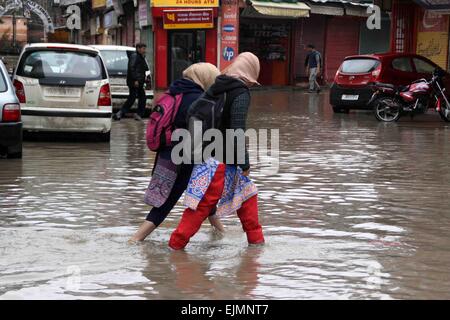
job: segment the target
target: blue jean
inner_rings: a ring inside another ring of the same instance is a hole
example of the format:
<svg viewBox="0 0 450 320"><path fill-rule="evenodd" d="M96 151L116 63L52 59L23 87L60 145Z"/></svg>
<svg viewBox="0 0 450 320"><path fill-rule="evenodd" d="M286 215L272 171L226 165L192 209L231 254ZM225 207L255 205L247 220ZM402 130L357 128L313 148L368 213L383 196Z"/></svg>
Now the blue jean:
<svg viewBox="0 0 450 320"><path fill-rule="evenodd" d="M316 89L317 79L317 68L310 68L309 79L309 89L312 91Z"/></svg>

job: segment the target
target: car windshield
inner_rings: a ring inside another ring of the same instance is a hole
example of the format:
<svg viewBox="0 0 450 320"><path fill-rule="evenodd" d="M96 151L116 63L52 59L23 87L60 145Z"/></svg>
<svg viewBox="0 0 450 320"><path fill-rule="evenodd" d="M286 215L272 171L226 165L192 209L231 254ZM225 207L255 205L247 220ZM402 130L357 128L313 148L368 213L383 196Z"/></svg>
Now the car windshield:
<svg viewBox="0 0 450 320"><path fill-rule="evenodd" d="M101 54L106 65L109 75L126 75L128 66L128 54L132 52L128 51L118 50L101 50Z"/></svg>
<svg viewBox="0 0 450 320"><path fill-rule="evenodd" d="M0 68L0 92L4 92L8 89L7 88L5 77L3 74L2 70Z"/></svg>
<svg viewBox="0 0 450 320"><path fill-rule="evenodd" d="M372 59L348 59L350 60L345 60L342 65L341 71L344 73L356 74L359 73L367 73L371 72L377 68L378 67L380 63L378 60Z"/></svg>
<svg viewBox="0 0 450 320"><path fill-rule="evenodd" d="M105 77L99 56L81 52L43 50L41 51L33 51L25 55L18 67L17 75L21 76L40 79L49 78L84 79L85 80L97 80L104 79Z"/></svg>

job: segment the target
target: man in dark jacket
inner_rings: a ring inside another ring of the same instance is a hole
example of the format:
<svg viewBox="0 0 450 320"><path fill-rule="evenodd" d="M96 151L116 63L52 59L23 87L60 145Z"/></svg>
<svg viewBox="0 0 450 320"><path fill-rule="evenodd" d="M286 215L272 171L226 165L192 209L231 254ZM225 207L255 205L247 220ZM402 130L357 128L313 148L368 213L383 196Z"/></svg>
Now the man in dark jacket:
<svg viewBox="0 0 450 320"><path fill-rule="evenodd" d="M141 120L145 110L146 102L146 96L144 87L146 76L146 71L150 70L145 58L146 48L145 44L140 43L136 45L136 52L133 52L129 58L127 74L127 85L129 89L129 96L119 112L113 116L115 120L120 120L122 116L129 112L137 97L138 99L138 109L135 115L135 120Z"/></svg>

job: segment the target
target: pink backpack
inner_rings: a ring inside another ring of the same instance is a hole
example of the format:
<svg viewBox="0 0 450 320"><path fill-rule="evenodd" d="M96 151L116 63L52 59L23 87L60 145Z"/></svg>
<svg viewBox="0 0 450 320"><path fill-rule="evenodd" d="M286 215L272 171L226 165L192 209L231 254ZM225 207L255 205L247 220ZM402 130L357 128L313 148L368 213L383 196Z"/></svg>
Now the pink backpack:
<svg viewBox="0 0 450 320"><path fill-rule="evenodd" d="M146 134L146 140L148 148L152 151L158 151L163 147L171 145L171 136L174 129L175 129L173 124L177 113L181 104L183 94L172 96L169 92L165 92L158 100L150 116L147 127Z"/></svg>

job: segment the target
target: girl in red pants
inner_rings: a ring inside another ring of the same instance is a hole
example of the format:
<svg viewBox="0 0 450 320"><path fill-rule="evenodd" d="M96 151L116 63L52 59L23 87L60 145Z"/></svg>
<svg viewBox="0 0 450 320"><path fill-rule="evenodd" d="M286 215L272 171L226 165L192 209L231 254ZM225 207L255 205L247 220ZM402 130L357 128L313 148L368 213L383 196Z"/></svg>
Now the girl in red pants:
<svg viewBox="0 0 450 320"><path fill-rule="evenodd" d="M251 53L247 52L239 55L231 65L223 71L221 76L217 77L215 83L208 89L208 94L215 96L225 94L226 99L223 111L221 128L224 139L224 154L223 159L227 159L227 163L222 163L211 157L203 163L194 167L188 187L186 191L185 203L187 207L177 228L172 234L168 245L173 249L178 250L185 248L191 237L196 234L204 220L208 217L209 213L216 208L218 217L236 212L241 222L250 244L264 244L264 237L258 219L257 189L254 183L248 178L250 166L246 145L234 144L234 159L229 161L226 155L227 146L233 142L227 140L225 130L230 129L236 130L241 129L243 135L246 129L246 119L250 102L249 86L256 85L260 67L258 58ZM245 159L244 163L239 163L237 159Z"/></svg>

